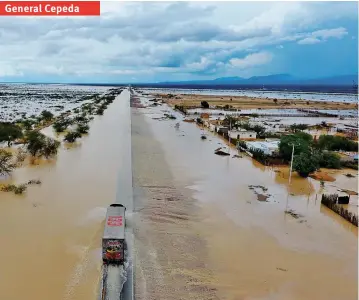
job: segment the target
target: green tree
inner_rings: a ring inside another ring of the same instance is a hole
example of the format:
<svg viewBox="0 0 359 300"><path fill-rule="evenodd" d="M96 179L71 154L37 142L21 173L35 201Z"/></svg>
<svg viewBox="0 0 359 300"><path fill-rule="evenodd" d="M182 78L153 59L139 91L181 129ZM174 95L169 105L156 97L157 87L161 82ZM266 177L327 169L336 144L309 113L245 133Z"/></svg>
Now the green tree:
<svg viewBox="0 0 359 300"><path fill-rule="evenodd" d="M201 101L201 107L204 108L209 108L209 103L206 101Z"/></svg>
<svg viewBox="0 0 359 300"><path fill-rule="evenodd" d="M0 149L0 175L9 175L13 170L16 166L16 165L13 161L13 157L12 153L3 149Z"/></svg>
<svg viewBox="0 0 359 300"><path fill-rule="evenodd" d="M29 132L26 138L27 142L27 151L34 157L39 157L43 156L47 158L51 157L57 154L58 149L61 143L60 142L53 139L49 138L42 134L36 131L33 131Z"/></svg>
<svg viewBox="0 0 359 300"><path fill-rule="evenodd" d="M0 142L7 142L9 148L11 146L11 142L15 140L16 139L20 138L23 136L22 131L20 127L14 124L7 122L4 122L0 123Z"/></svg>
<svg viewBox="0 0 359 300"><path fill-rule="evenodd" d="M290 124L290 129L292 132L296 132L300 131L305 130L309 127L308 126L307 124L292 124L291 126Z"/></svg>
<svg viewBox="0 0 359 300"><path fill-rule="evenodd" d="M265 133L265 127L258 125L256 125L248 129L251 130L252 130L256 132L259 138L260 138L264 137Z"/></svg>
<svg viewBox="0 0 359 300"><path fill-rule="evenodd" d="M279 145L279 152L282 157L286 160L288 161L291 159L292 153L292 145L294 145L294 154L298 155L304 152L309 152L311 143L312 143L312 139L311 135L301 132L295 134L283 136L281 137Z"/></svg>
<svg viewBox="0 0 359 300"><path fill-rule="evenodd" d="M25 130L32 130L32 126L34 123L35 122L29 119L27 119L23 121L22 124Z"/></svg>
<svg viewBox="0 0 359 300"><path fill-rule="evenodd" d="M27 147L27 151L33 156L38 156L45 145L45 136L37 131L29 131L26 137L27 143L26 142Z"/></svg>
<svg viewBox="0 0 359 300"><path fill-rule="evenodd" d="M43 120L48 121L52 120L52 119L54 116L50 111L44 110L41 112L41 116Z"/></svg>
<svg viewBox="0 0 359 300"><path fill-rule="evenodd" d="M41 151L41 155L42 155L47 158L49 158L56 155L58 151L58 149L61 143L60 142L50 138L45 138L45 144Z"/></svg>
<svg viewBox="0 0 359 300"><path fill-rule="evenodd" d="M236 123L237 123L237 119L234 117L230 115L226 115L223 121L222 122L223 125L228 125L226 126L232 125L230 126L235 127Z"/></svg>
<svg viewBox="0 0 359 300"><path fill-rule="evenodd" d="M293 169L298 172L299 175L305 178L309 176L309 174L314 172L319 169L319 160L316 155L312 155L308 152L302 152L298 155L295 155L293 161Z"/></svg>
<svg viewBox="0 0 359 300"><path fill-rule="evenodd" d="M318 140L317 146L321 149L325 149L331 151L336 151L340 150L347 151L358 151L358 145L357 143L346 138L341 136L323 135L321 135Z"/></svg>
<svg viewBox="0 0 359 300"><path fill-rule="evenodd" d="M340 157L336 153L328 152L323 152L318 155L320 159L319 158L319 163L320 167L335 169L340 169L341 165Z"/></svg>

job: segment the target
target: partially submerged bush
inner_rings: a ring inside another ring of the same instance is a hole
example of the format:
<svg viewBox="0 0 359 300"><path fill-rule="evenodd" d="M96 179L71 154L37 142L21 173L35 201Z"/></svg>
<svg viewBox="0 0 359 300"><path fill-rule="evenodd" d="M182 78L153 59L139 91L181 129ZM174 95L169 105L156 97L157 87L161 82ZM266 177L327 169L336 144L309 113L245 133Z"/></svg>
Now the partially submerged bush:
<svg viewBox="0 0 359 300"><path fill-rule="evenodd" d="M34 185L34 184L38 185L42 183L41 182L40 180L36 180L32 179L34 180L29 180L27 184L30 185Z"/></svg>
<svg viewBox="0 0 359 300"><path fill-rule="evenodd" d="M39 132L35 131L32 131L28 133L27 138L27 149L30 154L34 157L39 157L44 156L48 158L57 154L58 149L60 145L60 142L53 139L47 137Z"/></svg>
<svg viewBox="0 0 359 300"><path fill-rule="evenodd" d="M80 133L76 131L70 131L72 132L68 132L64 138L64 141L71 143L75 142L77 138L80 138L81 137L81 133Z"/></svg>
<svg viewBox="0 0 359 300"><path fill-rule="evenodd" d="M45 144L41 152L42 155L46 157L44 158L49 158L55 156L61 143L60 142L50 138L45 138Z"/></svg>
<svg viewBox="0 0 359 300"><path fill-rule="evenodd" d="M104 109L100 107L100 108L97 109L96 112L97 115L103 115L104 111Z"/></svg>
<svg viewBox="0 0 359 300"><path fill-rule="evenodd" d="M15 186L14 193L17 194L21 194L26 191L27 187L26 184L21 184L17 186Z"/></svg>
<svg viewBox="0 0 359 300"><path fill-rule="evenodd" d="M77 128L76 131L77 132L81 134L87 134L89 130L89 126L86 124L79 123Z"/></svg>
<svg viewBox="0 0 359 300"><path fill-rule="evenodd" d="M20 138L23 136L22 131L20 127L14 124L7 122L1 122L0 125L0 142L7 142L9 148L11 146L11 142L15 140L16 139Z"/></svg>
<svg viewBox="0 0 359 300"><path fill-rule="evenodd" d="M27 154L26 149L22 148L19 148L17 153L16 156L16 160L17 164L21 164L26 158Z"/></svg>
<svg viewBox="0 0 359 300"><path fill-rule="evenodd" d="M33 156L37 156L41 151L44 147L45 143L45 136L39 132L37 131L31 131L27 134L26 138L27 142L27 151Z"/></svg>
<svg viewBox="0 0 359 300"><path fill-rule="evenodd" d="M58 119L53 125L53 129L54 127L55 131L59 133L60 132L64 132L71 123L71 120L64 118L60 118L62 119Z"/></svg>
<svg viewBox="0 0 359 300"><path fill-rule="evenodd" d="M3 149L0 149L0 175L8 175L13 171L16 166L16 165L13 161L13 157L12 153Z"/></svg>
<svg viewBox="0 0 359 300"><path fill-rule="evenodd" d="M26 184L15 185L13 184L9 184L4 186L1 188L1 191L6 192L13 192L18 195L21 194L22 194L26 191L27 187Z"/></svg>

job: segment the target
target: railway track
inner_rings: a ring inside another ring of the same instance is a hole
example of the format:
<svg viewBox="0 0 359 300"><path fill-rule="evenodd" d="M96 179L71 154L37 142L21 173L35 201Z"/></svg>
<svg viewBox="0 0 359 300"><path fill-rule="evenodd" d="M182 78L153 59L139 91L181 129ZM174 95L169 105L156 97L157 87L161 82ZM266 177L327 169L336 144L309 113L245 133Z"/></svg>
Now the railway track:
<svg viewBox="0 0 359 300"><path fill-rule="evenodd" d="M101 294L99 299L104 300L124 300L124 285L127 279L126 276L126 272L123 266L119 266L103 265L103 272L101 288Z"/></svg>
<svg viewBox="0 0 359 300"><path fill-rule="evenodd" d="M101 286L99 292L98 300L134 300L133 273L133 233L131 224L126 217L125 236L127 250L125 250L125 260L124 265L116 266L103 264L102 271L102 277L100 282ZM130 96L131 91L127 90L124 90L119 97L121 98L122 109L119 112L119 117L124 120L124 125L119 132L119 138L124 141L124 145L121 161L121 168L118 175L118 192L114 203L123 204L128 212L132 212L133 210L132 172L132 159L131 136L131 119Z"/></svg>

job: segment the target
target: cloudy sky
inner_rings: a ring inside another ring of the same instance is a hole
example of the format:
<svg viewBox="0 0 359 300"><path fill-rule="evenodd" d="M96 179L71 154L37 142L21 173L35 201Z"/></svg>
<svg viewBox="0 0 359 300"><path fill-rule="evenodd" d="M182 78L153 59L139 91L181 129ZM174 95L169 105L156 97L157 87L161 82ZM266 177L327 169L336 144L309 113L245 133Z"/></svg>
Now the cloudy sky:
<svg viewBox="0 0 359 300"><path fill-rule="evenodd" d="M358 66L358 4L353 2L123 2L101 2L101 17L52 18L48 17L4 17L0 18L0 81L43 82L151 82L214 78L228 76L248 77L252 76L285 73L300 77L310 78L349 74L356 74Z"/></svg>

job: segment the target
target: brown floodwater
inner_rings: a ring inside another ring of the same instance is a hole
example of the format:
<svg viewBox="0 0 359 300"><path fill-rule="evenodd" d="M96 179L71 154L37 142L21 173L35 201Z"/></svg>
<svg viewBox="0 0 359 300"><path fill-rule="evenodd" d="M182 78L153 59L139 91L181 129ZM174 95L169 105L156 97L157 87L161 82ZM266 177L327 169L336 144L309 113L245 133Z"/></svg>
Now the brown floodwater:
<svg viewBox="0 0 359 300"><path fill-rule="evenodd" d="M97 116L91 123L89 134L77 142L75 147L62 146L55 160L30 167L24 167L16 170L11 178L14 183L22 183L32 179L42 180L41 186L30 186L24 196L17 196L11 193L0 192L0 233L3 252L0 256L1 275L0 280L0 299L12 300L27 299L38 299L65 300L76 299L83 300L96 299L101 267L101 249L100 249L104 218L107 206L116 200L118 174L121 167L121 153L123 145L121 139L121 129L124 122L128 121L126 106L128 106L129 93L126 89L108 108L102 116Z"/></svg>
<svg viewBox="0 0 359 300"><path fill-rule="evenodd" d="M211 270L210 284L215 288L220 299L257 299L296 300L309 299L318 300L357 299L358 289L358 277L357 273L358 229L320 204L321 194L327 191L327 186L321 187L319 182L311 178L303 179L293 173L292 184L288 187L288 171L284 168L275 168L265 167L245 156L239 159L232 156L238 152L231 148L231 156L221 157L214 154L214 150L221 146L226 147L225 142L211 133L207 133L207 140L200 140L201 130L194 124L180 122L180 127L176 129L175 125L183 117L175 112L177 120L157 120L167 110L166 106L140 109L146 116L146 120L156 140L161 144L167 161L177 184L191 191L193 198L201 203L201 219L194 227L200 231L199 237L206 239L207 268ZM349 184L341 174L337 183L325 183L341 186L343 181L355 191L355 180ZM265 195L266 201L258 201L258 194Z"/></svg>

